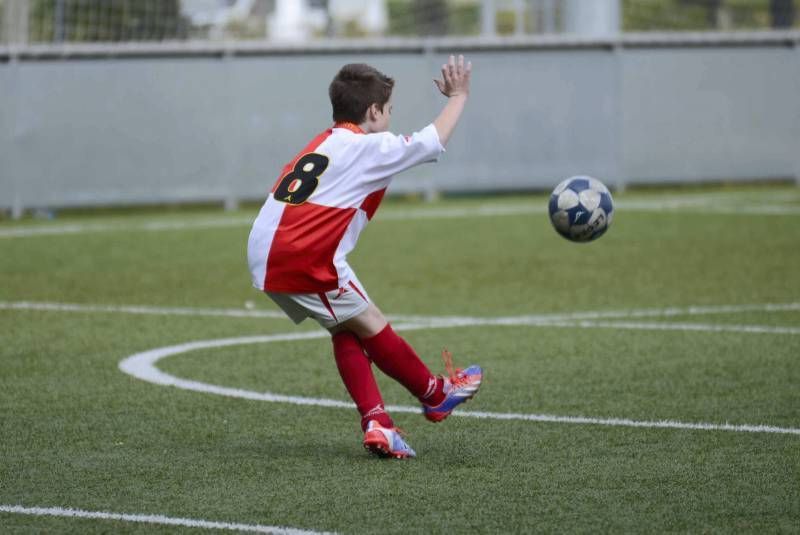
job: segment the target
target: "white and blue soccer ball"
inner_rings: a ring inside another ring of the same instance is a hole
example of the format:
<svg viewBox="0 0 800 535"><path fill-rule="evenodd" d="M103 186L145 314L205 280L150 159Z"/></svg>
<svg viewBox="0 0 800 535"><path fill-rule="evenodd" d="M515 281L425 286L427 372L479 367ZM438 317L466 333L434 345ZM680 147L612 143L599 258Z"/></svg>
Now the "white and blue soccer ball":
<svg viewBox="0 0 800 535"><path fill-rule="evenodd" d="M549 214L552 225L559 234L570 241L579 242L588 242L596 239L605 233L611 224L614 210L613 199L607 187L597 179L587 176L574 176L563 181L555 187L551 195L549 203Z"/></svg>

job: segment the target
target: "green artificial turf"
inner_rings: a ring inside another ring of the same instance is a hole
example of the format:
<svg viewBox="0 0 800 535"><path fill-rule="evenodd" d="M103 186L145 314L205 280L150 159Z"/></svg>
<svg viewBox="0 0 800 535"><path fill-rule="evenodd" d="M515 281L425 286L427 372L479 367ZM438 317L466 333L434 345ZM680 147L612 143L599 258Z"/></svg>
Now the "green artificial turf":
<svg viewBox="0 0 800 535"><path fill-rule="evenodd" d="M248 400L155 385L121 373L118 362L135 353L186 342L318 330L310 321L296 327L287 319L90 311L47 311L9 308L21 302L275 311L274 305L250 286L244 250L253 210L230 214L198 210L185 213L74 214L51 222L1 222L0 231L80 225L82 232L0 238L0 505L68 508L355 533L703 532L799 532L800 521L800 434L749 432L452 417L437 426L410 412L394 414L419 456L407 462L372 458L362 448L356 410ZM612 230L594 244L572 244L557 236L547 223L542 196L449 199L433 203L386 202L349 259L373 300L389 315L471 316L475 325L426 328L425 317L404 331L405 318L393 322L434 371L442 370L439 352L446 345L461 365L480 363L486 370L485 384L464 411L692 423L772 426L800 430L800 194L796 188L777 186L620 194ZM164 358L156 366L172 376L243 390L348 401L326 339L320 338L200 349ZM0 512L0 533L189 533L191 528L115 521L28 516ZM480 318L567 314L558 325L490 325ZM386 403L412 407L415 401L401 386L379 374ZM621 313L620 317L581 327L573 313ZM632 310L660 310L681 307L670 315L624 316ZM676 199L701 203L656 210L655 205ZM512 209L510 215L478 215L485 207ZM182 224L182 228L147 229L151 223ZM789 305L775 311L759 305L768 303ZM720 304L742 307L731 311L713 309ZM209 220L231 224L192 226Z"/></svg>

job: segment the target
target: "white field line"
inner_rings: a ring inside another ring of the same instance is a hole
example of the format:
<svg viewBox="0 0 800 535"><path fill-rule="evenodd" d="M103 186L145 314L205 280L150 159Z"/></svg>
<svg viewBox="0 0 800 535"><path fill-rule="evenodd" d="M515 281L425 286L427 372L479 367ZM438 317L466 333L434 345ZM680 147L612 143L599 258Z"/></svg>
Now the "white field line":
<svg viewBox="0 0 800 535"><path fill-rule="evenodd" d="M571 321L609 319L651 318L668 317L741 313L746 312L777 312L800 311L800 302L778 303L727 305L672 307L656 309L641 309L594 311L498 317L440 316L392 315L391 319L398 321L430 323L446 323L454 326L475 324L494 325L554 325Z"/></svg>
<svg viewBox="0 0 800 535"><path fill-rule="evenodd" d="M354 409L354 403L331 399L281 395L269 392L259 392L227 387L179 378L164 372L156 367L157 362L167 357L196 350L240 345L326 338L330 335L324 331L292 333L200 341L158 348L132 355L119 362L120 370L134 377L154 384L198 392L252 400L329 408ZM622 418L594 418L582 416L567 416L540 414L455 411L454 416L501 420L510 420L645 428L663 428L693 430L788 434L800 435L800 428L788 428L757 424L727 424L682 422L669 420L661 421L639 421ZM402 406L386 406L390 412L420 413L420 407ZM417 325L409 324L395 326L399 330L440 328L442 325Z"/></svg>
<svg viewBox="0 0 800 535"><path fill-rule="evenodd" d="M432 316L393 314L388 315L390 320L453 327L473 325L524 325L535 326L539 325L562 326L564 322L618 319L651 318L741 313L746 312L783 312L800 311L800 302L778 303L677 307L654 309L611 310L495 317L453 316ZM157 307L153 306L86 304L24 301L0 301L0 310L26 310L60 312L140 314L147 315L205 316L212 317L288 319L281 311L225 308ZM770 333L769 329L784 329L781 327L763 327ZM591 325L584 323L586 327L604 327L604 325ZM613 325L621 328L624 324L615 322ZM568 326L582 326L570 322ZM660 325L654 323L642 325ZM785 327L791 331L793 327ZM749 326L739 326L745 329Z"/></svg>
<svg viewBox="0 0 800 535"><path fill-rule="evenodd" d="M6 513L36 516L49 516L75 518L109 520L139 523L181 526L195 528L264 533L279 535L320 535L328 532L319 532L302 530L291 528L250 524L219 522L203 520L171 517L160 515L150 515L88 511L77 509L54 507L24 507L16 505L0 505L0 513Z"/></svg>
<svg viewBox="0 0 800 535"><path fill-rule="evenodd" d="M51 224L0 229L0 238L14 238L99 232L149 232L175 230L190 230L225 227L246 227L252 224L253 217L202 218L134 223L89 223ZM736 196L721 194L671 196L655 200L621 200L616 202L616 210L655 212L672 211L676 210L736 215L767 215L788 216L800 214L800 206L751 203L736 204ZM420 208L401 210L387 210L381 213L377 220L449 219L453 218L496 217L546 213L546 207L544 199L541 205L496 204L492 203L470 207Z"/></svg>
<svg viewBox="0 0 800 535"><path fill-rule="evenodd" d="M632 330L692 331L713 332L755 333L764 334L785 334L800 335L800 327L784 327L753 325L698 324L690 323L644 322L636 322L614 321L608 322L586 321L578 321L577 323L559 322L547 323L546 326L572 328L594 328Z"/></svg>
<svg viewBox="0 0 800 535"><path fill-rule="evenodd" d="M116 313L150 315L183 316L239 317L256 318L267 318L288 319L283 312L268 310L229 309L200 308L174 307L162 307L131 305L110 305L40 302L21 301L13 302L0 301L0 310L27 310L61 312L102 313Z"/></svg>
<svg viewBox="0 0 800 535"><path fill-rule="evenodd" d="M228 227L239 227L252 224L254 217L230 217L218 218L201 218L181 220L142 222L134 224L126 223L82 223L60 224L45 224L34 226L23 226L7 229L0 229L0 238L27 237L31 236L69 234L96 232L120 232L137 231L154 232L170 230L198 229Z"/></svg>

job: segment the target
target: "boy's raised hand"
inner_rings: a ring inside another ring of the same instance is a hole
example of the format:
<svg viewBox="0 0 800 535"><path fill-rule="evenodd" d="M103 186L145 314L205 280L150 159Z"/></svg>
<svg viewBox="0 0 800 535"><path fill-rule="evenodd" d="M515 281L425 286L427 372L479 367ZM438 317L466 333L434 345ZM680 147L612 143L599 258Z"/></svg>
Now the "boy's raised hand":
<svg viewBox="0 0 800 535"><path fill-rule="evenodd" d="M452 54L447 64L442 66L442 72L443 80L433 79L436 85L442 94L449 98L433 124L439 136L440 143L444 146L448 141L465 107L470 88L471 62L465 63L463 55L459 55L458 62Z"/></svg>
<svg viewBox="0 0 800 535"><path fill-rule="evenodd" d="M457 62L455 56L451 55L447 64L443 65L441 69L443 80L434 79L435 84L442 94L447 97L462 96L467 96L469 93L470 79L472 66L470 61L465 64L464 55L459 55Z"/></svg>

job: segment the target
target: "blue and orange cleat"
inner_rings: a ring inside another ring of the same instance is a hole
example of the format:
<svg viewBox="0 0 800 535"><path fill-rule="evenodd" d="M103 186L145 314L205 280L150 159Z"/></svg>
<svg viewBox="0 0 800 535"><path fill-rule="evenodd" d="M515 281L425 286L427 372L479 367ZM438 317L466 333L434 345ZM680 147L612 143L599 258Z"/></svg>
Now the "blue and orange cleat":
<svg viewBox="0 0 800 535"><path fill-rule="evenodd" d="M445 349L442 354L449 377L444 377L444 390L445 398L439 405L431 406L423 403L423 411L426 418L434 423L440 422L449 416L456 406L472 398L477 392L481 384L483 373L480 366L472 365L463 370L454 368L452 362L452 354Z"/></svg>
<svg viewBox="0 0 800 535"><path fill-rule="evenodd" d="M403 439L398 428L390 428L384 427L378 422L374 420L370 420L367 425L364 438L363 444L366 449L372 453L381 457L398 458L398 459L415 457L416 453Z"/></svg>

